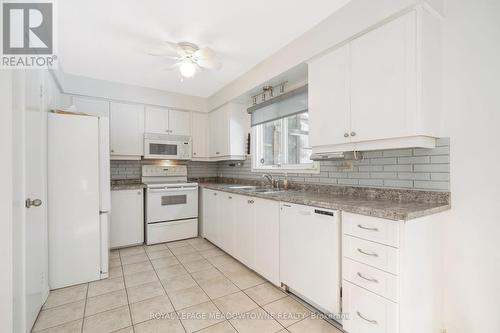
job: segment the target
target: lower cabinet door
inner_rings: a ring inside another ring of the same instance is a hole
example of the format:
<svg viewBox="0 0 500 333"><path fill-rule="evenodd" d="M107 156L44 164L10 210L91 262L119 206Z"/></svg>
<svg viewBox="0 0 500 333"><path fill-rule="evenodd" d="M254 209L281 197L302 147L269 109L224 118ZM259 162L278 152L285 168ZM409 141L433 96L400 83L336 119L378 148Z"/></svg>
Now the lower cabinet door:
<svg viewBox="0 0 500 333"><path fill-rule="evenodd" d="M111 191L111 203L110 226L110 247L115 248L139 244L143 244L144 240L143 189L136 189L134 190L119 190Z"/></svg>
<svg viewBox="0 0 500 333"><path fill-rule="evenodd" d="M343 326L344 330L350 333L398 333L398 304L364 289L344 280L343 287L343 312L346 317L343 321Z"/></svg>
<svg viewBox="0 0 500 333"><path fill-rule="evenodd" d="M219 218L219 213L218 209L219 205L219 192L207 189L203 189L202 202L203 207L202 209L203 231L204 237L210 241L220 247L219 234L219 227L220 223Z"/></svg>
<svg viewBox="0 0 500 333"><path fill-rule="evenodd" d="M254 269L255 255L254 251L255 243L254 217L255 211L253 203L255 198L237 195L234 195L231 203L231 207L233 222L234 253L233 255L240 261L248 267Z"/></svg>
<svg viewBox="0 0 500 333"><path fill-rule="evenodd" d="M250 197L254 212L254 254L254 265L253 269L258 273L276 285L280 287L279 270L279 202L270 200L264 200Z"/></svg>

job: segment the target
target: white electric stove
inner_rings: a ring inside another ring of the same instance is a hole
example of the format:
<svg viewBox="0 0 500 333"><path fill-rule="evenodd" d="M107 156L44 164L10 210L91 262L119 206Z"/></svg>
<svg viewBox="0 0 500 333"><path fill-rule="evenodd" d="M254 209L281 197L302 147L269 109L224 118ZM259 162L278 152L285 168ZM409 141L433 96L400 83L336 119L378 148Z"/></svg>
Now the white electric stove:
<svg viewBox="0 0 500 333"><path fill-rule="evenodd" d="M145 239L147 245L172 241L195 237L198 235L198 184L187 182L187 167L184 165L172 165L168 166L150 165L144 165L142 168L142 182L146 185L145 206Z"/></svg>

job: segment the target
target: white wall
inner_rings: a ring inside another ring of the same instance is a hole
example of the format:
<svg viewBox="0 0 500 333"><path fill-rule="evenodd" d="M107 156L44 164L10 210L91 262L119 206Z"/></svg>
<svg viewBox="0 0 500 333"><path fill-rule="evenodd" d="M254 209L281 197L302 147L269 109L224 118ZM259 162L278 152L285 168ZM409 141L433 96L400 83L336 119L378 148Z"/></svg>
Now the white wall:
<svg viewBox="0 0 500 333"><path fill-rule="evenodd" d="M67 94L95 97L111 100L124 101L142 104L161 106L184 110L206 112L208 111L207 104L208 102L206 98L186 95L164 91L119 83L79 76L67 74L62 71L53 71L62 91Z"/></svg>
<svg viewBox="0 0 500 333"><path fill-rule="evenodd" d="M500 332L500 176L500 0L448 0L444 32L444 84L445 98L444 129L451 138L451 150L450 154L452 206L451 217L446 228L447 240L446 264L445 317L449 333Z"/></svg>
<svg viewBox="0 0 500 333"><path fill-rule="evenodd" d="M13 327L12 280L12 178L12 76L10 71L4 70L0 70L0 156L2 156L2 162L0 165L0 268L0 332L11 332Z"/></svg>

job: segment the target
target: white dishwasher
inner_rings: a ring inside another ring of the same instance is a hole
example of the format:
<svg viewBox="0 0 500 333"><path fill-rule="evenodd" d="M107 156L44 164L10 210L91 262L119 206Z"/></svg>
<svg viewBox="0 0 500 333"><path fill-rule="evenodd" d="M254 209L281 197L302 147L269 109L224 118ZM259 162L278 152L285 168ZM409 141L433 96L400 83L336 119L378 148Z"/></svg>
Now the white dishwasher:
<svg viewBox="0 0 500 333"><path fill-rule="evenodd" d="M341 239L340 212L338 211L293 204L281 203L280 210L280 281L287 286L290 291L325 313L333 315L332 319L337 319L341 311L340 305L341 271Z"/></svg>

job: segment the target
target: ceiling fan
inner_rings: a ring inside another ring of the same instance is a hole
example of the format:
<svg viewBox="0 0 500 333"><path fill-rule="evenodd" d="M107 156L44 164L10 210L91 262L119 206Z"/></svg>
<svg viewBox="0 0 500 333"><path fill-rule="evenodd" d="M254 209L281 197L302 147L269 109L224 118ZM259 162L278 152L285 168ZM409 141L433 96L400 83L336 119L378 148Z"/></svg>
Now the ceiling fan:
<svg viewBox="0 0 500 333"><path fill-rule="evenodd" d="M200 48L195 44L187 42L180 42L176 43L172 42L163 42L167 49L163 52L157 53L150 53L150 55L164 57L175 62L175 64L169 69L178 67L180 72L183 77L189 78L193 76L201 69L219 70L223 65L217 60L215 52L209 47Z"/></svg>

